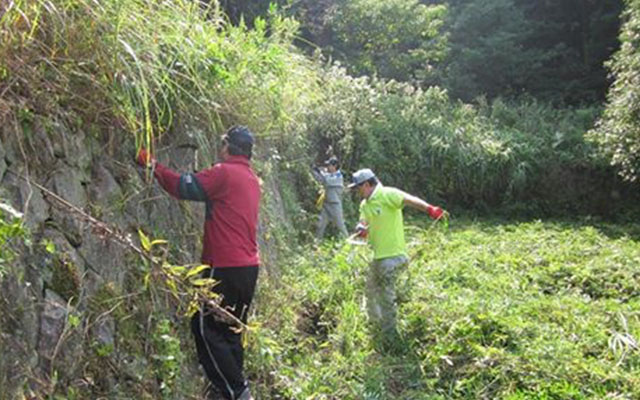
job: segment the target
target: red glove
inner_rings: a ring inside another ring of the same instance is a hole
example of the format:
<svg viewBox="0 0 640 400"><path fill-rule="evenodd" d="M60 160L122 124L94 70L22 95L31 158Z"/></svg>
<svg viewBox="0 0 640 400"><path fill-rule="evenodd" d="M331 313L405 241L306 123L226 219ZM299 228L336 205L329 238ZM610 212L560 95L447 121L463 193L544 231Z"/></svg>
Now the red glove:
<svg viewBox="0 0 640 400"><path fill-rule="evenodd" d="M427 209L429 215L432 219L436 219L440 218L443 214L443 212L444 212L442 208L435 206L429 205Z"/></svg>
<svg viewBox="0 0 640 400"><path fill-rule="evenodd" d="M368 234L368 227L365 223L361 222L359 222L356 226L355 231L356 229L357 236L361 238L367 238Z"/></svg>
<svg viewBox="0 0 640 400"><path fill-rule="evenodd" d="M141 148L138 153L136 157L136 162L141 166L145 167L155 162L155 160L151 154L151 153L146 150L143 148Z"/></svg>

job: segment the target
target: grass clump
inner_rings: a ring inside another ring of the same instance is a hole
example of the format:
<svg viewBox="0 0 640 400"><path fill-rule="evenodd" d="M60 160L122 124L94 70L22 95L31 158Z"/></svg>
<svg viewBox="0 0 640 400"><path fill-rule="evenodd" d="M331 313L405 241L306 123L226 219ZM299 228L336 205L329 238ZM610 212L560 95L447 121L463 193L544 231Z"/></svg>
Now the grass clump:
<svg viewBox="0 0 640 400"><path fill-rule="evenodd" d="M22 219L22 214L18 213L10 207L7 209L12 212L7 212L5 203L0 203L0 283L2 282L5 275L11 270L11 266L20 254L19 249L30 245L30 238L28 230L24 227Z"/></svg>
<svg viewBox="0 0 640 400"><path fill-rule="evenodd" d="M213 158L218 133L232 123L242 123L250 126L264 137L279 140L294 134L301 124L301 115L315 104L318 90L315 67L290 45L298 25L295 21L280 16L274 7L266 18L257 18L252 29L230 25L215 2L207 3L177 0L162 2L147 0L112 0L97 2L88 0L10 1L0 21L0 84L3 88L2 119L18 121L22 115L63 121L78 130L94 130L105 134L114 128L132 133L137 146L151 147L154 141L167 133L185 132L202 147L205 164Z"/></svg>
<svg viewBox="0 0 640 400"><path fill-rule="evenodd" d="M579 222L458 221L450 232L412 225L407 228L411 258L408 274L410 290L400 288L399 329L402 338L394 352L380 352L368 328L364 303L364 282L369 256L363 248L329 245L304 250L305 257L294 257L283 271L283 287L272 287L266 282L261 291L255 347L250 347L249 365L263 397L320 398L474 399L573 398L577 399L630 398L640 396L640 352L637 341L640 334L640 276L635 272L640 256L636 225L601 224L586 220Z"/></svg>

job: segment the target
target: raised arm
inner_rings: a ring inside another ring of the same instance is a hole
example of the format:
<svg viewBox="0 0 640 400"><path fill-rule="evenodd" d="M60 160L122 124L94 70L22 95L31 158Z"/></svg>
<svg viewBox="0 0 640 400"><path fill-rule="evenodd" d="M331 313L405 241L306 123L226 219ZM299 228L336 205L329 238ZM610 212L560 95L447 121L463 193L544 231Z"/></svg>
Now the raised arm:
<svg viewBox="0 0 640 400"><path fill-rule="evenodd" d="M315 166L312 166L311 169L312 174L314 178L315 179L321 184L324 186L326 185L326 178L325 174L321 171L319 167Z"/></svg>
<svg viewBox="0 0 640 400"><path fill-rule="evenodd" d="M149 153L142 149L136 158L139 165L149 165L153 168L155 177L162 188L172 196L178 199L197 201L207 201L207 196L198 178L198 174L188 173L179 173L160 163Z"/></svg>
<svg viewBox="0 0 640 400"><path fill-rule="evenodd" d="M405 193L404 200L403 199L404 204L411 207L422 211L429 214L430 218L436 219L440 218L445 212L441 207L434 206L419 198L410 194Z"/></svg>

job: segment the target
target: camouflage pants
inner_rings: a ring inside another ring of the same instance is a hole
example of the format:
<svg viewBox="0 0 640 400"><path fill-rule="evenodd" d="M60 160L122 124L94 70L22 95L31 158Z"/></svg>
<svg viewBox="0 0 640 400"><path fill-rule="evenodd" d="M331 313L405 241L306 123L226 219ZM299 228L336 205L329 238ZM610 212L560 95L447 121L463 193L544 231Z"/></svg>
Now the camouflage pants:
<svg viewBox="0 0 640 400"><path fill-rule="evenodd" d="M380 333L385 337L394 335L396 332L396 321L397 307L396 282L401 272L407 267L408 259L405 255L374 260L370 266L367 278L367 307L369 319L375 330Z"/></svg>

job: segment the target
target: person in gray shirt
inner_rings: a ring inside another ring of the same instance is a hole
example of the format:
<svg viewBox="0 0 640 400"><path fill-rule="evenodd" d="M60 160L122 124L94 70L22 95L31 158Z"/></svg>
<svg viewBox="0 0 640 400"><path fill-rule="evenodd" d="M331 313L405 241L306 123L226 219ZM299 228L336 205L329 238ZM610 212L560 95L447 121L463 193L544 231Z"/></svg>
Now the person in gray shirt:
<svg viewBox="0 0 640 400"><path fill-rule="evenodd" d="M321 213L319 217L316 234L317 239L322 239L327 225L330 221L336 226L343 237L348 236L344 221L342 204L343 182L343 176L339 168L339 163L337 157L331 157L325 163L326 168L321 169L316 166L312 167L312 173L315 179L323 186L325 193Z"/></svg>

